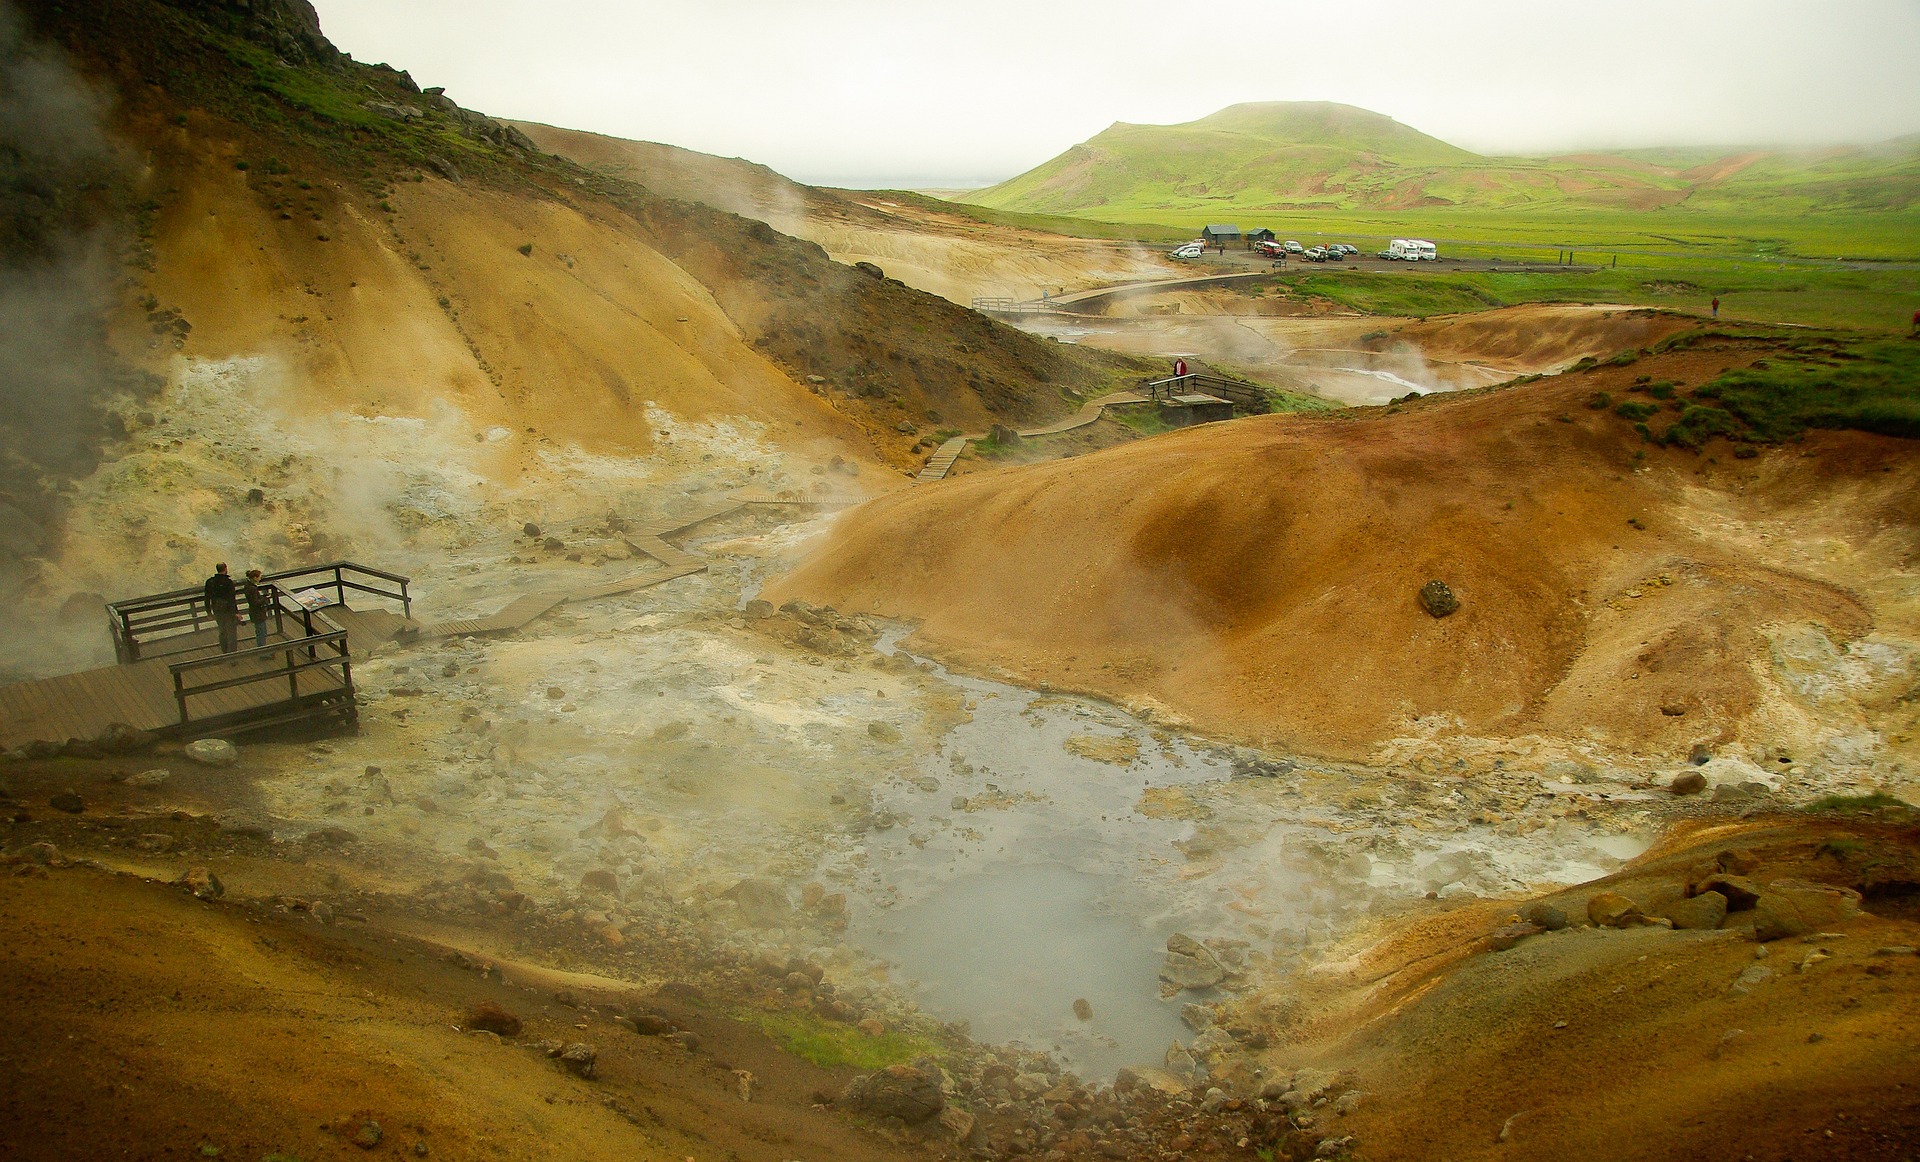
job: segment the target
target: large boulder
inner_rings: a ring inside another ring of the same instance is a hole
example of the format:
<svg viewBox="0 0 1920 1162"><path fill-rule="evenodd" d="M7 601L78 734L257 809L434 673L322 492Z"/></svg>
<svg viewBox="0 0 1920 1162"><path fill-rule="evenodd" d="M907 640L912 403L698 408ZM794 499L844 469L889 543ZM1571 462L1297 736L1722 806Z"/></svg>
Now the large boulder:
<svg viewBox="0 0 1920 1162"><path fill-rule="evenodd" d="M1671 901L1656 910L1656 914L1671 920L1675 929L1718 929L1728 913L1728 900L1717 891L1708 891L1692 897Z"/></svg>
<svg viewBox="0 0 1920 1162"><path fill-rule="evenodd" d="M1590 922L1597 927L1615 927L1622 926L1642 913L1637 904L1626 896L1613 892L1600 892L1589 900L1587 910Z"/></svg>
<svg viewBox="0 0 1920 1162"><path fill-rule="evenodd" d="M238 761L240 755L234 744L224 739L210 738L191 741L182 750L188 759L201 765L219 768L233 767Z"/></svg>
<svg viewBox="0 0 1920 1162"><path fill-rule="evenodd" d="M1694 885L1691 893L1696 896L1708 892L1716 892L1726 899L1729 912L1742 912L1754 907L1763 890L1758 885L1742 876L1726 874L1714 874Z"/></svg>
<svg viewBox="0 0 1920 1162"><path fill-rule="evenodd" d="M1443 618L1456 611L1460 606L1460 601L1445 582L1435 579L1428 582L1418 591L1418 600L1423 609L1435 618Z"/></svg>
<svg viewBox="0 0 1920 1162"><path fill-rule="evenodd" d="M722 894L724 898L731 899L739 905L742 918L750 927L767 929L787 927L793 917L792 903L785 888L771 880L757 877L751 877L742 880Z"/></svg>
<svg viewBox="0 0 1920 1162"><path fill-rule="evenodd" d="M1827 930L1860 914L1861 895L1852 889L1792 879L1782 879L1771 882L1755 903L1752 918L1756 939L1763 942Z"/></svg>
<svg viewBox="0 0 1920 1162"><path fill-rule="evenodd" d="M874 1117L894 1117L908 1124L917 1124L939 1115L945 1104L938 1074L931 1069L914 1065L898 1064L856 1079L843 1095L842 1102L850 1108Z"/></svg>
<svg viewBox="0 0 1920 1162"><path fill-rule="evenodd" d="M1159 973L1160 979L1179 989L1205 989L1219 984L1226 977L1226 971L1209 949L1186 935L1177 933L1168 939L1166 946L1167 952Z"/></svg>

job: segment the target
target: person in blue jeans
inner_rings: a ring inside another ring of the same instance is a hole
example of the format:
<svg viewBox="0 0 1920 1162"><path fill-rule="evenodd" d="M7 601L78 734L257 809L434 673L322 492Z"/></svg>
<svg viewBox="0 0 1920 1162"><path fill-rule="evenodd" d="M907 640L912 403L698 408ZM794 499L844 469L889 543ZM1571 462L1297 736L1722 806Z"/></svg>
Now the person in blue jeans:
<svg viewBox="0 0 1920 1162"><path fill-rule="evenodd" d="M221 652L231 654L237 647L237 625L238 615L235 585L228 571L228 565L224 562L216 565L215 573L208 578L203 587L204 598L210 614L216 622Z"/></svg>
<svg viewBox="0 0 1920 1162"><path fill-rule="evenodd" d="M267 644L269 601L266 589L262 585L262 571L258 569L247 570L243 587L243 592L257 647L263 647Z"/></svg>

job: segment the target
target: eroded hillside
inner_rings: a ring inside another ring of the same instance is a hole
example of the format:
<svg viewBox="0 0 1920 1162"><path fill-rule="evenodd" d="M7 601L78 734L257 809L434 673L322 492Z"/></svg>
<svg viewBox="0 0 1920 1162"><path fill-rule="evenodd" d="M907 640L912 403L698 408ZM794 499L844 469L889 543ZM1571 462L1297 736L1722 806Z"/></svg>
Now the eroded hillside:
<svg viewBox="0 0 1920 1162"><path fill-rule="evenodd" d="M1616 410L1592 406L1648 384L1701 383L1726 365L1756 361L1766 348L1715 341L1533 384L1332 416L1270 416L1205 427L1053 464L974 476L875 502L847 516L828 545L776 587L775 599L796 598L916 621L918 642L973 666L1159 708L1169 719L1272 746L1355 756L1474 751L1473 739L1499 739L1472 762L1488 761L1529 737L1674 759L1735 744L1830 752L1850 764L1910 753L1917 608L1899 580L1913 569L1920 467L1908 441L1854 432L1807 434L1799 445L1696 451L1650 445ZM1438 579L1459 597L1459 612L1434 618L1416 596Z"/></svg>

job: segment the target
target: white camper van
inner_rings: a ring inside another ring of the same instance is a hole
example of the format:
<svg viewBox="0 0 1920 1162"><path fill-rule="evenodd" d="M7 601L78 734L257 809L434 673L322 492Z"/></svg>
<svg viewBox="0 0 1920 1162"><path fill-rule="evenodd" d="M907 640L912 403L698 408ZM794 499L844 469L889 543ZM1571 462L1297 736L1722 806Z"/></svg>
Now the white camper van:
<svg viewBox="0 0 1920 1162"><path fill-rule="evenodd" d="M1433 241L1417 240L1407 240L1416 251L1411 257L1419 260L1432 261L1437 261L1437 250Z"/></svg>
<svg viewBox="0 0 1920 1162"><path fill-rule="evenodd" d="M1390 241L1386 257L1392 260L1409 261L1417 260L1418 256L1417 246L1412 240L1395 238Z"/></svg>

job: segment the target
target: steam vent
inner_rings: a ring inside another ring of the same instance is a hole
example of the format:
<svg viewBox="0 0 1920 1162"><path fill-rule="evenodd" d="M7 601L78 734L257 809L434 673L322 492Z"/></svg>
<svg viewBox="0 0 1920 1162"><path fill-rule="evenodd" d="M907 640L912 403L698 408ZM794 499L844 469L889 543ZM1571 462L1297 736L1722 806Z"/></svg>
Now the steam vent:
<svg viewBox="0 0 1920 1162"><path fill-rule="evenodd" d="M0 0L0 1153L9 1159L1335 1162L1912 1159L1920 1129L1920 73L1887 62L1920 36L1910 5L1611 8L1342 7L1265 12L1206 0L1179 19L1083 0L958 16L936 5L470 4L450 13L345 0Z"/></svg>

